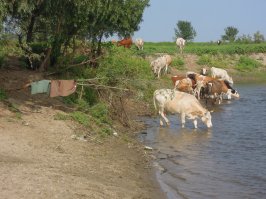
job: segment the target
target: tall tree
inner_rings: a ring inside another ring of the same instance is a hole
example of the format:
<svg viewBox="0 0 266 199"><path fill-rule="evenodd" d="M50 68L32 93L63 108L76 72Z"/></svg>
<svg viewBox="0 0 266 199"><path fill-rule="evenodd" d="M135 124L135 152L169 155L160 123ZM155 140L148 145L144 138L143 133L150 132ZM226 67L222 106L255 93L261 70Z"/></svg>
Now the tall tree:
<svg viewBox="0 0 266 199"><path fill-rule="evenodd" d="M192 25L191 26L191 22L185 21L180 21L182 20L178 21L176 25L177 27L175 29L175 36L176 38L181 37L186 40L191 41L196 37L196 32Z"/></svg>
<svg viewBox="0 0 266 199"><path fill-rule="evenodd" d="M88 7L87 14L86 28L84 31L87 37L92 43L93 49L94 47L98 55L101 50L101 42L103 37L107 38L115 34L122 37L126 37L131 35L139 29L139 25L142 20L143 13L145 8L149 5L149 0L122 0L124 1L118 0L93 0L91 6L92 7Z"/></svg>
<svg viewBox="0 0 266 199"><path fill-rule="evenodd" d="M227 41L234 42L236 39L236 37L239 31L238 30L238 29L232 26L229 26L224 29L225 31L225 35L222 35L222 40Z"/></svg>
<svg viewBox="0 0 266 199"><path fill-rule="evenodd" d="M30 43L33 41L45 41L51 48L51 63L56 63L57 59L62 53L62 46L68 46L73 38L87 38L91 44L91 53L94 56L98 56L101 51L101 47L102 39L104 36L108 38L114 34L118 34L120 36L129 36L139 29L139 25L142 20L142 17L145 7L149 6L149 0L15 0L0 0L8 4L4 7L9 11L5 18L12 22L18 29L20 34L19 41L26 41L26 43ZM2 3L0 7L1 10Z"/></svg>

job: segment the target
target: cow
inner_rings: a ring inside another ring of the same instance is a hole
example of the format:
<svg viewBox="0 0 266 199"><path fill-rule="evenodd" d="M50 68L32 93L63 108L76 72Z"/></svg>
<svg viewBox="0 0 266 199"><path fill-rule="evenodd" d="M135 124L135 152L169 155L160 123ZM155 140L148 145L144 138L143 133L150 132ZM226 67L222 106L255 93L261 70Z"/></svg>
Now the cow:
<svg viewBox="0 0 266 199"><path fill-rule="evenodd" d="M139 50L143 50L144 43L143 39L139 38L138 37L135 41L135 44L138 49Z"/></svg>
<svg viewBox="0 0 266 199"><path fill-rule="evenodd" d="M166 112L174 114L180 114L181 118L181 123L183 129L185 126L186 118L193 120L194 128L197 129L197 118L201 118L202 122L209 128L213 127L212 126L211 116L210 111L204 108L196 98L195 96L182 92L174 90L175 89L159 89L155 91L153 96L154 106L157 111L157 107L158 108L160 120L160 126L164 125L163 119L167 125L171 125L165 113Z"/></svg>
<svg viewBox="0 0 266 199"><path fill-rule="evenodd" d="M166 59L162 57L160 57L155 60L151 61L151 64L150 65L155 76L156 75L159 79L161 74L161 73L165 67L166 65Z"/></svg>
<svg viewBox="0 0 266 199"><path fill-rule="evenodd" d="M200 74L206 76L207 74L207 70L208 72L207 68L201 68Z"/></svg>
<svg viewBox="0 0 266 199"><path fill-rule="evenodd" d="M217 43L219 46L221 44L221 40L218 40Z"/></svg>
<svg viewBox="0 0 266 199"><path fill-rule="evenodd" d="M183 48L184 50L186 40L180 37L176 39L176 43L177 47L179 47L181 54L183 54Z"/></svg>
<svg viewBox="0 0 266 199"><path fill-rule="evenodd" d="M218 104L220 104L225 95L227 99L231 99L232 97L237 98L241 97L240 96L238 92L234 89L231 87L230 83L226 80L219 80L215 79L208 82L204 90L205 91L206 105L207 103L207 99L213 99L213 105L218 99Z"/></svg>
<svg viewBox="0 0 266 199"><path fill-rule="evenodd" d="M233 85L233 81L232 77L229 76L226 70L219 68L213 67L212 66L210 70L211 72L211 77L220 79L221 80L227 80L231 85L231 86Z"/></svg>
<svg viewBox="0 0 266 199"><path fill-rule="evenodd" d="M130 37L126 38L125 38L117 42L117 46L124 46L126 48L130 48L133 43L132 40L132 38Z"/></svg>
<svg viewBox="0 0 266 199"><path fill-rule="evenodd" d="M160 57L159 57L156 59L152 61L151 61L150 65L154 74L159 78L162 72L167 73L169 65L171 64L172 60L171 56L169 55L164 55Z"/></svg>
<svg viewBox="0 0 266 199"><path fill-rule="evenodd" d="M176 89L179 91L185 92L187 93L194 94L194 92L193 88L195 84L195 82L192 82L193 80L189 78L184 78L180 80L178 80L176 81L174 87Z"/></svg>
<svg viewBox="0 0 266 199"><path fill-rule="evenodd" d="M168 73L168 69L172 62L172 57L169 55L167 54L162 56L166 59L165 71L166 75Z"/></svg>

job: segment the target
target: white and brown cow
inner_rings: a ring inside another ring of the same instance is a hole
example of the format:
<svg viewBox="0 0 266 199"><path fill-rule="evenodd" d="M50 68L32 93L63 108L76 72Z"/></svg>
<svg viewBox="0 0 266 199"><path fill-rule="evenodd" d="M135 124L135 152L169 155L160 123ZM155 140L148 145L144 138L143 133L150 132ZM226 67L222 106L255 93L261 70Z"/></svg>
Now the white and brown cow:
<svg viewBox="0 0 266 199"><path fill-rule="evenodd" d="M227 72L227 71L221 68L211 67L210 71L211 73L211 77L220 79L221 80L227 80L231 85L231 86L233 85L233 81L232 77L230 77Z"/></svg>
<svg viewBox="0 0 266 199"><path fill-rule="evenodd" d="M218 103L219 105L224 97L225 95L227 99L235 98L239 98L240 96L238 92L230 86L230 83L226 80L219 80L216 79L209 81L205 88L205 94L206 102L207 104L207 99L213 99L213 103L215 103L218 99Z"/></svg>
<svg viewBox="0 0 266 199"><path fill-rule="evenodd" d="M174 90L175 89L160 89L155 91L153 97L155 109L157 109L158 107L160 119L160 125L163 126L163 120L165 121L167 125L170 125L169 121L166 116L165 113L166 112L174 114L180 114L181 116L181 120L182 128L186 127L185 126L185 122L186 118L193 120L194 126L194 128L197 128L197 118L201 118L202 122L209 128L212 127L211 115L209 111L202 106L195 96L182 92Z"/></svg>

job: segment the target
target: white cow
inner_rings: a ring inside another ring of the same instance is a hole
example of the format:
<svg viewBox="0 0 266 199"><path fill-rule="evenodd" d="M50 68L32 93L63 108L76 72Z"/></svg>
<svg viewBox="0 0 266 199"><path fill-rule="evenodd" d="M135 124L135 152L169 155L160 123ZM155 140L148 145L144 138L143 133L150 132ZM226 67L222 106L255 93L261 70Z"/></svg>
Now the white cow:
<svg viewBox="0 0 266 199"><path fill-rule="evenodd" d="M213 78L217 78L221 80L227 80L231 85L231 86L233 85L233 81L232 77L229 76L226 70L219 68L211 67L211 77Z"/></svg>
<svg viewBox="0 0 266 199"><path fill-rule="evenodd" d="M194 128L197 128L197 118L201 118L204 124L205 123L208 128L212 127L211 115L209 111L202 106L195 96L182 92L170 89L160 89L155 91L153 97L155 109L159 108L160 124L162 127L163 123L162 117L168 126L170 124L164 112L168 112L173 114L177 113L181 115L181 120L182 128L186 127L185 126L185 121L186 117L189 119L193 120L194 126Z"/></svg>
<svg viewBox="0 0 266 199"><path fill-rule="evenodd" d="M139 50L143 50L144 43L143 39L139 38L138 37L135 41L135 44L138 49Z"/></svg>
<svg viewBox="0 0 266 199"><path fill-rule="evenodd" d="M184 50L186 40L180 37L176 39L176 43L177 47L179 47L181 54L183 53L183 48Z"/></svg>
<svg viewBox="0 0 266 199"><path fill-rule="evenodd" d="M163 70L164 68L166 72L167 69L165 69L167 65L167 58L163 56L162 57L158 57L157 59L152 61L150 65L154 74L159 78L160 78L161 73Z"/></svg>
<svg viewBox="0 0 266 199"><path fill-rule="evenodd" d="M163 58L167 59L166 60L165 71L166 75L168 71L168 68L171 64L172 63L172 59L170 55L166 54L167 55L163 55Z"/></svg>

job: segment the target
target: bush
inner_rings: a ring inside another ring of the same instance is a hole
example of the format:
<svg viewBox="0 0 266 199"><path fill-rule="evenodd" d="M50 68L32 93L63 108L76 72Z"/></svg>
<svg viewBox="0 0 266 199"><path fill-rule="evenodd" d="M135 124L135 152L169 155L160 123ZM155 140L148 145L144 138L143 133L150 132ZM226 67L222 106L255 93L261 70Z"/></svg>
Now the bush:
<svg viewBox="0 0 266 199"><path fill-rule="evenodd" d="M236 69L240 70L241 71L250 71L263 65L259 62L251 58L245 56L241 56L236 67Z"/></svg>
<svg viewBox="0 0 266 199"><path fill-rule="evenodd" d="M103 103L99 103L95 105L90 108L90 115L95 118L101 123L104 123L111 124L111 119L109 117L109 113L107 105Z"/></svg>
<svg viewBox="0 0 266 199"><path fill-rule="evenodd" d="M149 63L141 57L134 55L134 51L120 47L114 47L110 51L110 53L100 62L100 66L97 70L97 75L101 80L102 83L111 86L117 86L129 88L128 80L135 81L148 80L153 78L153 75L150 69Z"/></svg>
<svg viewBox="0 0 266 199"><path fill-rule="evenodd" d="M72 119L85 126L88 126L89 124L89 119L88 115L82 112L78 111L74 112L73 111L70 115Z"/></svg>

